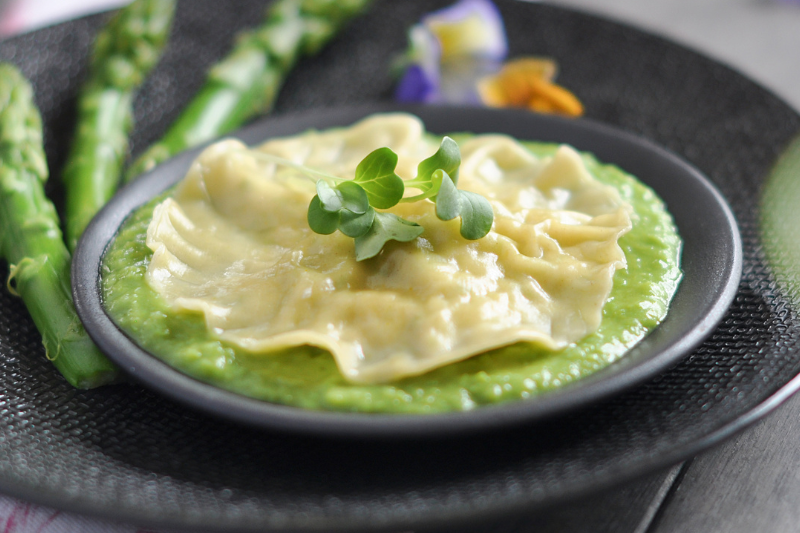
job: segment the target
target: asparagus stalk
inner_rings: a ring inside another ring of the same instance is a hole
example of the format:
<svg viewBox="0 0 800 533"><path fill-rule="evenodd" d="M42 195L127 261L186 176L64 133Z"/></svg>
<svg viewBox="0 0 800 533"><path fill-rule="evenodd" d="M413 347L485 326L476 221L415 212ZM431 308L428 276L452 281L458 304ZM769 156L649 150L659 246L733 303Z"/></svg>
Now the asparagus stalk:
<svg viewBox="0 0 800 533"><path fill-rule="evenodd" d="M63 241L56 212L52 203L46 198L43 187L48 175L42 144L42 127L40 115L34 104L30 85L14 66L0 63L0 253L11 265L10 287L21 296L42 336L47 356L70 383L77 388L92 388L116 379L117 369L98 350L89 339L75 313L70 290L70 255Z"/></svg>
<svg viewBox="0 0 800 533"><path fill-rule="evenodd" d="M167 39L175 9L175 0L136 0L117 13L96 38L88 79L81 91L78 104L78 123L69 157L63 173L66 189L66 238L70 250L74 250L80 236L92 218L113 194L117 187L128 148L128 138L132 125L132 95L159 59Z"/></svg>
<svg viewBox="0 0 800 533"><path fill-rule="evenodd" d="M371 0L278 0L269 7L264 23L260 27L241 35L233 49L225 58L210 69L205 84L162 138L142 155L126 173L126 179L130 180L180 152L234 130L256 115L270 111L279 90L288 73L300 57L318 52L350 19L364 10Z"/></svg>

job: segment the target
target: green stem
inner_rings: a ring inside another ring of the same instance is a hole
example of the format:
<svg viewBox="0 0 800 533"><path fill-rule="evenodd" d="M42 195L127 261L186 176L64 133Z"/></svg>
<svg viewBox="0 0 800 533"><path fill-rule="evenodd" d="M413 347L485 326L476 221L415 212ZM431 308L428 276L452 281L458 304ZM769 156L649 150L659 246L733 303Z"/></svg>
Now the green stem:
<svg viewBox="0 0 800 533"><path fill-rule="evenodd" d="M312 179L318 178L339 183L350 180L332 175L272 154L255 150L242 150L242 152L262 161L292 168L304 174L308 177ZM403 182L405 187L417 188L421 190L426 190L423 194L402 198L399 203L411 203L435 197L438 192L438 187L433 187L430 180L419 180L415 179Z"/></svg>
<svg viewBox="0 0 800 533"><path fill-rule="evenodd" d="M160 140L148 149L128 170L125 177L128 181L182 151L235 130L256 115L270 111L282 84L300 56L316 54L352 17L363 11L371 0L278 0L270 6L264 23L259 27L240 36L232 51L219 63L212 67L202 88Z"/></svg>
<svg viewBox="0 0 800 533"><path fill-rule="evenodd" d="M432 183L430 179L426 179L420 180L419 178L415 178L407 181L404 184L406 188L415 188L424 191L423 193L418 195L402 198L399 203L411 203L435 197L438 193L439 187Z"/></svg>
<svg viewBox="0 0 800 533"><path fill-rule="evenodd" d="M129 144L128 138L132 127L132 104L134 92L157 62L166 43L175 9L175 0L135 0L116 14L96 37L89 76L80 93L78 104L78 121L72 146L63 174L66 190L66 235L69 248L74 249L81 234L92 218L114 193L117 187Z"/></svg>
<svg viewBox="0 0 800 533"><path fill-rule="evenodd" d="M0 229L0 253L11 265L12 276L9 280L26 305L42 337L47 356L72 385L81 388L92 388L114 380L119 372L90 341L75 313L71 296L69 272L70 254L63 242L55 207L45 196L44 186L48 173L42 145L42 128L40 115L34 104L31 86L14 66L0 63Z"/></svg>
<svg viewBox="0 0 800 533"><path fill-rule="evenodd" d="M400 200L399 203L412 203L426 199L432 198L436 196L436 191L428 191L422 194L409 197L405 197Z"/></svg>
<svg viewBox="0 0 800 533"><path fill-rule="evenodd" d="M243 152L257 159L265 162L272 163L294 169L304 174L311 179L319 178L339 183L350 180L342 178L299 164L287 159L267 153L256 150L244 150Z"/></svg>

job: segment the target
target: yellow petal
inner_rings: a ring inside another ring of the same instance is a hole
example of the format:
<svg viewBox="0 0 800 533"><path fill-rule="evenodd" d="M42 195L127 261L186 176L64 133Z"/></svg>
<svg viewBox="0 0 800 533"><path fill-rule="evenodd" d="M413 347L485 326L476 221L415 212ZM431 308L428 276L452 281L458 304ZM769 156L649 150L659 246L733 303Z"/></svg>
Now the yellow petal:
<svg viewBox="0 0 800 533"><path fill-rule="evenodd" d="M547 101L554 113L562 114L570 116L582 116L584 109L582 104L575 95L566 89L554 83L539 79L531 80L532 100L534 99Z"/></svg>
<svg viewBox="0 0 800 533"><path fill-rule="evenodd" d="M558 70L558 65L553 59L542 57L525 57L513 60L505 63L501 75L505 74L512 75L521 75L539 78L549 81L555 80Z"/></svg>
<svg viewBox="0 0 800 533"><path fill-rule="evenodd" d="M557 73L557 65L553 60L546 58L523 58L507 63L497 75L486 77L479 82L478 91L484 103L492 107L524 107L538 112L555 113L571 116L579 116L583 114L583 106L575 95L552 81Z"/></svg>

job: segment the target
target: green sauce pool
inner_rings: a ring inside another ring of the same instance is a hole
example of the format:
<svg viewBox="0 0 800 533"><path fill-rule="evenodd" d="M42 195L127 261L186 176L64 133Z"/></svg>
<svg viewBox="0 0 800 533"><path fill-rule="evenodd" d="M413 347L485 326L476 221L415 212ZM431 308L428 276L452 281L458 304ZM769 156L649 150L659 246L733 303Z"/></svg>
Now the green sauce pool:
<svg viewBox="0 0 800 533"><path fill-rule="evenodd" d="M524 342L495 350L423 374L387 384L351 384L342 377L330 353L314 347L293 348L267 355L254 354L215 339L200 314L172 312L164 300L144 282L151 251L145 244L146 231L158 198L130 215L106 253L103 262L103 302L112 319L144 348L170 365L195 378L227 390L266 401L317 410L396 413L432 413L470 410L480 406L528 399L574 382L616 361L663 320L682 275L679 268L681 241L670 215L653 191L615 166L602 164L589 154L582 154L588 170L600 181L613 186L634 209L632 230L619 240L629 265L615 274L613 288L604 309L600 329L557 353ZM526 147L540 157L554 154L557 145L525 142Z"/></svg>

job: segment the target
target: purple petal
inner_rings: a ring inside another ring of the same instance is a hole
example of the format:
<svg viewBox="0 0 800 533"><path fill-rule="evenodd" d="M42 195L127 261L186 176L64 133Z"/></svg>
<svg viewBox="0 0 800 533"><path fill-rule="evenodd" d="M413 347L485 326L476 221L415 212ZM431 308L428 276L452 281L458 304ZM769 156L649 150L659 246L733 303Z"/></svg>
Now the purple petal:
<svg viewBox="0 0 800 533"><path fill-rule="evenodd" d="M432 79L420 65L412 64L407 69L403 77L400 81L395 92L395 100L402 102L414 102L433 103L439 99L439 88L438 79Z"/></svg>
<svg viewBox="0 0 800 533"><path fill-rule="evenodd" d="M409 31L409 49L407 56L409 62L420 66L431 80L438 80L441 55L441 48L437 37L426 27L422 25L415 25Z"/></svg>
<svg viewBox="0 0 800 533"><path fill-rule="evenodd" d="M431 103L439 100L440 70L440 47L437 39L427 28L421 25L416 25L410 29L409 34L410 47L406 55L408 66L395 92L395 98L402 102L424 102Z"/></svg>

